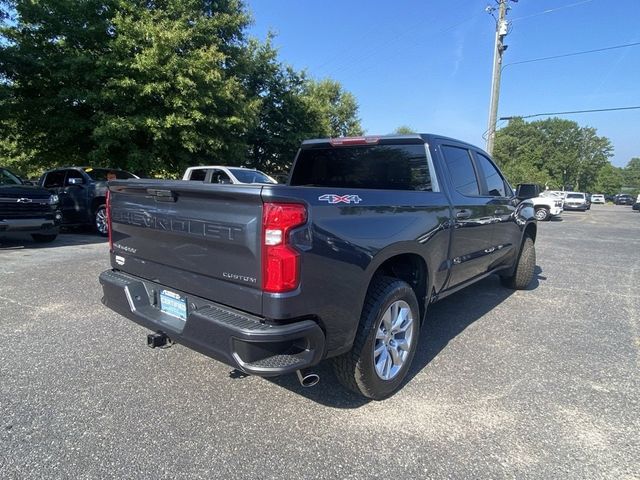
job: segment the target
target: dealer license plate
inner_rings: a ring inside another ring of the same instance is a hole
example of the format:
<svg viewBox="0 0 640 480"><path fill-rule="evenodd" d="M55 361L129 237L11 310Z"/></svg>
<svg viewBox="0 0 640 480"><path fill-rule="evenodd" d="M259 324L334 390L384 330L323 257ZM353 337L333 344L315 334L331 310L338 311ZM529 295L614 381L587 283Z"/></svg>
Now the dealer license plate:
<svg viewBox="0 0 640 480"><path fill-rule="evenodd" d="M187 307L185 298L174 292L167 290L160 290L160 305L161 311L186 321L187 315Z"/></svg>

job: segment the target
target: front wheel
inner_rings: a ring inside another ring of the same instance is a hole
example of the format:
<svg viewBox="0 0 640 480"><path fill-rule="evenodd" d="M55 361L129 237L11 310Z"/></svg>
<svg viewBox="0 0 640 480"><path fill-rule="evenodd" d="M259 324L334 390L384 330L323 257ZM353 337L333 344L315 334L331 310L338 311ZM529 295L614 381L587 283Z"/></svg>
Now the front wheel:
<svg viewBox="0 0 640 480"><path fill-rule="evenodd" d="M97 233L103 236L108 236L108 226L106 210L106 205L100 205L96 210L94 216L94 227Z"/></svg>
<svg viewBox="0 0 640 480"><path fill-rule="evenodd" d="M549 219L550 214L549 209L542 207L541 208L537 208L535 211L535 216L536 220L540 221L544 221L548 219Z"/></svg>
<svg viewBox="0 0 640 480"><path fill-rule="evenodd" d="M533 240L527 236L524 240L513 274L508 276L501 276L502 283L509 288L521 290L526 288L531 282L533 278L536 261L535 248Z"/></svg>
<svg viewBox="0 0 640 480"><path fill-rule="evenodd" d="M406 282L390 277L377 277L373 282L369 289L354 342L352 350L334 359L333 363L337 378L347 388L366 397L376 400L387 398L399 389L408 371L416 351L420 327L419 308L414 291Z"/></svg>

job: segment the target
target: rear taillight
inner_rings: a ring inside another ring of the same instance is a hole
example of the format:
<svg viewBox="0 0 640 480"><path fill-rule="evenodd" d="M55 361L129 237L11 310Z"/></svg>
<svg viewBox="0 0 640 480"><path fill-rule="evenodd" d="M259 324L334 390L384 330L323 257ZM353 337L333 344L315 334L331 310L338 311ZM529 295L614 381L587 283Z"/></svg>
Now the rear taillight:
<svg viewBox="0 0 640 480"><path fill-rule="evenodd" d="M265 203L263 210L263 261L262 272L263 278L262 282L264 292L279 293L293 290L299 286L299 253L289 245L289 233L292 229L305 223L307 219L307 212L304 205L288 203Z"/></svg>
<svg viewBox="0 0 640 480"><path fill-rule="evenodd" d="M106 215L108 235L109 249L111 253L113 250L112 230L111 213L111 195L110 190L107 189L106 196Z"/></svg>

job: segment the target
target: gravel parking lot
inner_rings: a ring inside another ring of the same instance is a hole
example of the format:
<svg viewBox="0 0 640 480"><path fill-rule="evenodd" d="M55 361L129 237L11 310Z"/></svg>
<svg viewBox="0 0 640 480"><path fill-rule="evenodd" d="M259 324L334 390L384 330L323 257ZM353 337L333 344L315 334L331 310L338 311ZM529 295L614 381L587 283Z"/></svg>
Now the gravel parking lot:
<svg viewBox="0 0 640 480"><path fill-rule="evenodd" d="M102 306L98 274L108 266L106 242L88 233L62 234L54 244L42 246L26 240L0 239L0 467L2 478L464 478L584 478L640 479L640 288L640 214L629 207L595 206L588 212L564 212L562 220L539 224L537 275L530 291L507 291L494 276L431 307L410 380L400 392L385 402L368 402L345 392L337 383L328 364L317 368L322 380L316 388L302 389L293 375L272 380L235 375L230 368L180 346L165 350L146 348L146 331Z"/></svg>

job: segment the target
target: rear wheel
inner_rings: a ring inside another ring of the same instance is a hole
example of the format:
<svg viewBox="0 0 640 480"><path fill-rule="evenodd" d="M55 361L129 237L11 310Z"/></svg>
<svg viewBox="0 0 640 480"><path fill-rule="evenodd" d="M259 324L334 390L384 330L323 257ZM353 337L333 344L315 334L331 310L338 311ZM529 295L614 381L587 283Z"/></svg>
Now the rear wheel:
<svg viewBox="0 0 640 480"><path fill-rule="evenodd" d="M108 225L106 211L106 205L100 205L96 210L94 214L94 227L97 233L103 236L108 236Z"/></svg>
<svg viewBox="0 0 640 480"><path fill-rule="evenodd" d="M377 277L373 282L367 295L352 350L338 357L333 360L336 376L345 387L368 398L380 400L388 397L397 391L405 378L416 351L420 328L419 309L414 290L405 282L391 277Z"/></svg>
<svg viewBox="0 0 640 480"><path fill-rule="evenodd" d="M501 280L504 285L513 289L525 289L531 282L533 278L536 261L535 248L533 240L527 236L524 240L522 246L513 275L505 276L501 276Z"/></svg>
<svg viewBox="0 0 640 480"><path fill-rule="evenodd" d="M32 234L32 239L33 237L34 242L41 243L48 243L53 241L57 238L57 234Z"/></svg>
<svg viewBox="0 0 640 480"><path fill-rule="evenodd" d="M535 209L535 216L536 220L540 221L544 221L548 219L549 217L549 209L548 209L544 207L540 207Z"/></svg>

